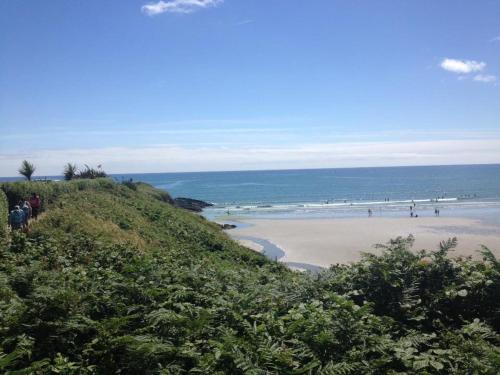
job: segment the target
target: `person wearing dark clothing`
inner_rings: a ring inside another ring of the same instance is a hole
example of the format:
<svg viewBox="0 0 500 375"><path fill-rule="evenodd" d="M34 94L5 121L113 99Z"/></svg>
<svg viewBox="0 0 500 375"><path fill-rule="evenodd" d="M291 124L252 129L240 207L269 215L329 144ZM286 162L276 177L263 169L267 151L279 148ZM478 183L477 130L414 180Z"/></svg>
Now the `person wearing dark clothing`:
<svg viewBox="0 0 500 375"><path fill-rule="evenodd" d="M20 205L16 205L12 211L10 213L8 219L10 227L11 225L12 230L19 230L23 228L25 219L23 210L18 206Z"/></svg>
<svg viewBox="0 0 500 375"><path fill-rule="evenodd" d="M41 205L41 201L40 197L35 193L32 193L32 195L29 200L30 206L31 204L32 213L32 217L33 219L37 219L38 214L40 213Z"/></svg>

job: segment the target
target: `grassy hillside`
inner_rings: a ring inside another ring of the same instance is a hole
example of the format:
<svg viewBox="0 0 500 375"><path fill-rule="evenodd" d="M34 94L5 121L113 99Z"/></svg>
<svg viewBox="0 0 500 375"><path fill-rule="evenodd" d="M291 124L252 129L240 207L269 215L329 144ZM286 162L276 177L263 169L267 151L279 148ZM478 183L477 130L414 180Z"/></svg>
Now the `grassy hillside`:
<svg viewBox="0 0 500 375"><path fill-rule="evenodd" d="M353 266L336 266L320 275L310 275L293 272L233 242L215 225L194 214L173 207L167 194L144 184L122 185L106 180L83 181L44 183L14 183L0 185L11 203L35 190L42 195L45 211L27 235L14 232L0 254L0 372L15 374L302 374L399 374L416 373L439 374L495 374L500 365L499 336L500 264L489 251L484 251L484 261L478 262L467 259L451 259L445 255L455 246L452 240L434 252L413 254L409 251L413 239L397 239L388 244L382 257L369 255Z"/></svg>

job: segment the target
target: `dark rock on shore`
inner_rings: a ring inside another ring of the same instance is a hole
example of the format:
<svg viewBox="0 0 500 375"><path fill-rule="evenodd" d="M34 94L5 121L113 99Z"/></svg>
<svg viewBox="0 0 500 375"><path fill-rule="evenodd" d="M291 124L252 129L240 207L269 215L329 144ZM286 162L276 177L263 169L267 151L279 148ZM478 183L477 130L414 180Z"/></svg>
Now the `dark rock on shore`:
<svg viewBox="0 0 500 375"><path fill-rule="evenodd" d="M222 229L224 230L233 229L237 227L237 226L233 224L229 224L225 223L227 224L219 224Z"/></svg>
<svg viewBox="0 0 500 375"><path fill-rule="evenodd" d="M173 202L175 206L181 208L192 211L197 212L201 212L204 208L209 207L214 205L200 200L185 198L179 197L181 198L174 198Z"/></svg>

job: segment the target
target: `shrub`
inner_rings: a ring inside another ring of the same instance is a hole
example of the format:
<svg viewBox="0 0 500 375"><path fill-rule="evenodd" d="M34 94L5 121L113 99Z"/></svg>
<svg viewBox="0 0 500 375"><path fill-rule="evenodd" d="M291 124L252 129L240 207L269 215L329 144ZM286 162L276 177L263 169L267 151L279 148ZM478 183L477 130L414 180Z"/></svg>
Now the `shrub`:
<svg viewBox="0 0 500 375"><path fill-rule="evenodd" d="M77 173L76 176L77 178L86 179L90 179L103 178L107 177L107 174L102 170L100 166L99 165L97 169L89 167L88 165L85 165L85 169Z"/></svg>
<svg viewBox="0 0 500 375"><path fill-rule="evenodd" d="M1 244L2 240L6 238L7 232L7 226L9 210L8 209L8 203L7 198L5 194L1 189L0 192L0 242Z"/></svg>
<svg viewBox="0 0 500 375"><path fill-rule="evenodd" d="M73 179L77 173L77 168L76 164L67 163L63 171L64 178L68 181Z"/></svg>
<svg viewBox="0 0 500 375"><path fill-rule="evenodd" d="M46 200L47 212L32 227L29 234L16 231L0 250L0 373L54 374L349 374L497 374L499 353L498 319L500 282L500 264L492 253L484 249L482 260L450 257L455 241L446 241L435 251L411 252L412 238L397 238L383 247L381 255L365 255L361 261L351 265L335 266L317 275L294 272L234 243L213 223L165 203L161 192L145 184L136 184L137 190L105 179L44 183L27 182L3 184L2 189L12 195L39 188Z"/></svg>
<svg viewBox="0 0 500 375"><path fill-rule="evenodd" d="M127 187L132 190L136 191L137 189L137 184L133 182L133 180L131 179L129 180L125 180L121 182L121 184Z"/></svg>

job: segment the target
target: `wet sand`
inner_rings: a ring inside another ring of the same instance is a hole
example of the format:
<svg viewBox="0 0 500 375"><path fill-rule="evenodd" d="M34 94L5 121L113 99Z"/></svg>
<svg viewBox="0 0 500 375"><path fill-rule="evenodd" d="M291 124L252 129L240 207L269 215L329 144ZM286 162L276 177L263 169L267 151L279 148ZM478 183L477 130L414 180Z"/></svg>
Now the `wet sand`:
<svg viewBox="0 0 500 375"><path fill-rule="evenodd" d="M463 218L430 217L408 218L373 218L306 219L242 219L238 221L249 225L242 228L237 228L228 232L233 238L246 237L245 245L258 251L262 251L262 246L247 239L252 237L267 240L284 251L285 255L278 260L288 263L303 263L326 267L332 264L353 262L360 259L360 252L380 253L380 249L376 249L373 245L379 243L385 243L390 239L411 234L415 236L414 250L427 249L436 249L441 241L457 236L458 244L457 249L451 254L465 256L472 255L478 257L477 250L483 245L489 247L497 257L500 257L500 227L484 223L479 220Z"/></svg>

